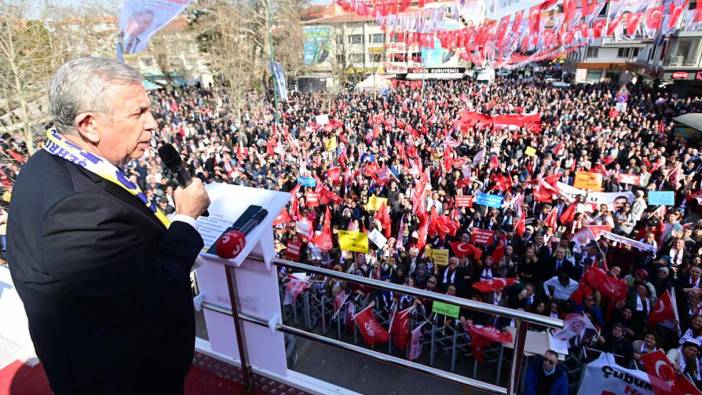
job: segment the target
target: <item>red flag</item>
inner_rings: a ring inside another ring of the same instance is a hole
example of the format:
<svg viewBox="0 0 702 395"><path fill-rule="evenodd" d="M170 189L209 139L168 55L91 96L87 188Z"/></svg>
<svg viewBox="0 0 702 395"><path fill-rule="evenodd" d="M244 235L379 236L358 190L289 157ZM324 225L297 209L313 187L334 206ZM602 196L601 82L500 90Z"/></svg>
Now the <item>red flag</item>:
<svg viewBox="0 0 702 395"><path fill-rule="evenodd" d="M292 220L286 208L283 208L278 216L274 220L272 224L273 226L282 225L280 224L285 225L291 221L293 221Z"/></svg>
<svg viewBox="0 0 702 395"><path fill-rule="evenodd" d="M393 343L398 349L405 350L410 342L410 314L413 308L411 307L401 311L395 311L390 325L389 332L392 336Z"/></svg>
<svg viewBox="0 0 702 395"><path fill-rule="evenodd" d="M659 323L667 321L673 321L676 319L675 317L673 305L671 300L669 291L665 291L657 301L650 312L648 317L648 321L649 325L653 326Z"/></svg>
<svg viewBox="0 0 702 395"><path fill-rule="evenodd" d="M596 289L609 298L614 301L618 301L626 299L628 288L626 282L608 274L605 270L597 267L589 267L583 276L585 282L592 287Z"/></svg>
<svg viewBox="0 0 702 395"><path fill-rule="evenodd" d="M425 195L427 186L427 182L426 177L422 176L415 187L413 195L412 194L413 211L418 214L421 213L426 212L426 202Z"/></svg>
<svg viewBox="0 0 702 395"><path fill-rule="evenodd" d="M407 357L410 360L414 360L418 358L421 354L422 350L421 335L421 329L426 322L424 322L414 329L411 333L411 339L410 346L408 350Z"/></svg>
<svg viewBox="0 0 702 395"><path fill-rule="evenodd" d="M576 213L577 203L571 203L563 212L560 217L560 220L563 225L568 224L574 221L575 215Z"/></svg>
<svg viewBox="0 0 702 395"><path fill-rule="evenodd" d="M526 210L521 210L521 214L519 219L515 227L516 234L521 238L524 234L526 229Z"/></svg>
<svg viewBox="0 0 702 395"><path fill-rule="evenodd" d="M577 289L571 294L570 299L576 303L582 306L584 297L592 295L593 289L589 286L583 281L581 281Z"/></svg>
<svg viewBox="0 0 702 395"><path fill-rule="evenodd" d="M326 252L331 250L333 246L331 226L331 216L329 207L327 205L324 220L322 230L320 234L313 237L311 241L313 243L321 250Z"/></svg>
<svg viewBox="0 0 702 395"><path fill-rule="evenodd" d="M512 334L509 332L502 332L492 326L486 326L467 324L465 328L471 338L471 346L477 362L484 363L485 361L482 351L488 345L494 343L509 343L513 342Z"/></svg>
<svg viewBox="0 0 702 395"><path fill-rule="evenodd" d="M473 256L474 260L478 260L482 257L483 251L479 248L469 243L456 241L457 242L450 242L449 244L452 250L456 256L460 257L468 255L469 256Z"/></svg>
<svg viewBox="0 0 702 395"><path fill-rule="evenodd" d="M493 252L491 256L492 260L495 264L499 263L502 258L504 257L505 253L505 239L501 238L498 243L498 245Z"/></svg>
<svg viewBox="0 0 702 395"><path fill-rule="evenodd" d="M501 290L505 288L514 285L520 281L516 278L493 278L488 280L482 280L473 284L472 287L482 293L486 293Z"/></svg>
<svg viewBox="0 0 702 395"><path fill-rule="evenodd" d="M429 225L430 221L429 216L426 212L422 212L417 214L420 221L418 229L418 235L417 248L421 251L425 246L428 233Z"/></svg>
<svg viewBox="0 0 702 395"><path fill-rule="evenodd" d="M557 209L558 208L554 207L544 220L544 225L554 230L555 231L556 230L558 226L557 221Z"/></svg>
<svg viewBox="0 0 702 395"><path fill-rule="evenodd" d="M641 361L656 395L671 394L676 378L677 374L674 367L667 358L665 354L660 350L656 350L658 351L646 353L641 356Z"/></svg>
<svg viewBox="0 0 702 395"><path fill-rule="evenodd" d="M389 208L387 206L385 202L383 202L378 210L375 214L375 219L380 222L383 229L383 233L386 238L391 238L391 220L389 212Z"/></svg>
<svg viewBox="0 0 702 395"><path fill-rule="evenodd" d="M702 395L702 393L685 375L680 374L677 377L673 385L672 393L676 394L693 395Z"/></svg>
<svg viewBox="0 0 702 395"><path fill-rule="evenodd" d="M303 291L309 287L309 283L305 280L297 278L293 276L289 276L284 297L283 304L286 305L294 304L297 298Z"/></svg>
<svg viewBox="0 0 702 395"><path fill-rule="evenodd" d="M336 184L340 183L341 179L341 169L338 167L334 167L329 169L325 172L327 173L327 177L331 183Z"/></svg>
<svg viewBox="0 0 702 395"><path fill-rule="evenodd" d="M377 344L383 344L387 342L389 337L388 333L378 322L375 317L372 306L370 306L353 316L353 320L356 324L366 344L371 347Z"/></svg>

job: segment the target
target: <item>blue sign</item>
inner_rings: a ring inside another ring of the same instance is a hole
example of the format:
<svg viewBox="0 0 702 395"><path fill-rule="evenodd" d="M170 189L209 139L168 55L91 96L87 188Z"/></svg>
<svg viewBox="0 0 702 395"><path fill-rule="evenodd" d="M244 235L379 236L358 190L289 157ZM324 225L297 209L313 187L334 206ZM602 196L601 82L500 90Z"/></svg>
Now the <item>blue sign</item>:
<svg viewBox="0 0 702 395"><path fill-rule="evenodd" d="M494 195L482 193L478 193L475 202L477 204L489 207L497 208L501 208L503 199L503 197L498 195Z"/></svg>
<svg viewBox="0 0 702 395"><path fill-rule="evenodd" d="M648 205L664 205L673 206L675 203L675 198L674 191L653 191L648 193Z"/></svg>
<svg viewBox="0 0 702 395"><path fill-rule="evenodd" d="M297 181L301 186L308 187L315 187L316 185L316 181L314 178L310 177L299 177Z"/></svg>

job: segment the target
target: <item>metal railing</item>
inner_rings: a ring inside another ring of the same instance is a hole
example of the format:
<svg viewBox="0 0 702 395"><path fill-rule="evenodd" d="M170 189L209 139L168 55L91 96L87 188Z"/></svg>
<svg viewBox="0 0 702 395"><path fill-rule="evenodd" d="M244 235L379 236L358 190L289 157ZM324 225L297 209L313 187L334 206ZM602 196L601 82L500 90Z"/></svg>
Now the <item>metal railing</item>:
<svg viewBox="0 0 702 395"><path fill-rule="evenodd" d="M276 330L363 355L379 361L386 362L493 394L513 395L517 393L520 382L526 335L529 323L554 328L563 328L563 320L508 308L400 285L282 259L274 258L271 262L277 266L338 279L379 289L458 306L462 308L503 317L515 320L515 330L514 349L510 371L506 387L463 376L358 346L281 323L276 325ZM226 266L232 309L206 302L202 302L202 307L213 311L232 316L237 330L237 338L245 384L249 387L252 382L244 339L240 330L240 321L245 321L266 327L270 327L268 321L239 311L238 294L232 285L236 269ZM263 258L250 255L250 259L263 262Z"/></svg>

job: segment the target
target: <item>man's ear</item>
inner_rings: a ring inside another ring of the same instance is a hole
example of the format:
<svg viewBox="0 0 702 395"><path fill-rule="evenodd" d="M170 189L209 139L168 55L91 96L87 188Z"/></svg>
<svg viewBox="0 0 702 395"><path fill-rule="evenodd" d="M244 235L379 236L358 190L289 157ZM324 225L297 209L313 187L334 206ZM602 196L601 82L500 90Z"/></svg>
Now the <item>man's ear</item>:
<svg viewBox="0 0 702 395"><path fill-rule="evenodd" d="M78 115L75 120L75 127L76 131L80 134L81 138L91 143L96 144L100 141L100 135L97 129L97 120L94 113L87 112Z"/></svg>

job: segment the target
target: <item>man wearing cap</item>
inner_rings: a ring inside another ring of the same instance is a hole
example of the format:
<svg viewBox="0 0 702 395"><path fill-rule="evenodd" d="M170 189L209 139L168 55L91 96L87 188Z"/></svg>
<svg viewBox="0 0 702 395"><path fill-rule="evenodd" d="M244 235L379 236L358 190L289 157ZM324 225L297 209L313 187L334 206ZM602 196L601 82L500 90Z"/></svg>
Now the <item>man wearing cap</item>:
<svg viewBox="0 0 702 395"><path fill-rule="evenodd" d="M698 357L700 349L700 344L698 340L691 338L684 342L682 346L678 348L674 348L668 351L667 356L678 372L684 375L694 383L699 388L702 381L702 376L700 370L700 363Z"/></svg>

